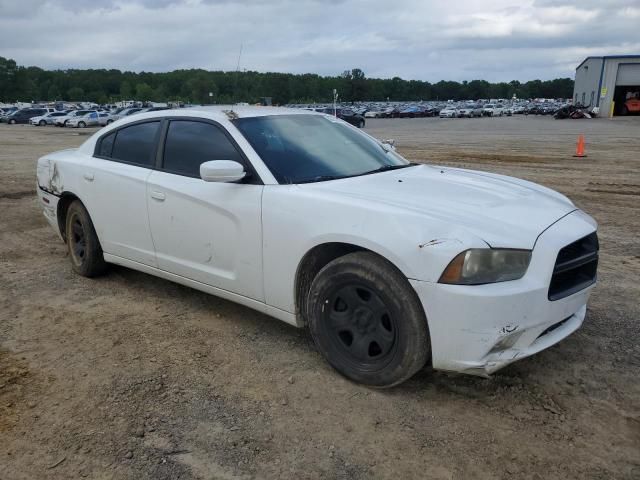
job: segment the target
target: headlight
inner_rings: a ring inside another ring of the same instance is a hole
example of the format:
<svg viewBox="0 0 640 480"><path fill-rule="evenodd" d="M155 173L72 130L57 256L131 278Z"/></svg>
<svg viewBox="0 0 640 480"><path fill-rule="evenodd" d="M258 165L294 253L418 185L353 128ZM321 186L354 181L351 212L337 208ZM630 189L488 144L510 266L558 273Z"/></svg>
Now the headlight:
<svg viewBox="0 0 640 480"><path fill-rule="evenodd" d="M525 274L529 264L531 256L531 250L501 249L469 249L456 256L445 269L440 278L439 283L463 285L475 285L500 282L519 279Z"/></svg>

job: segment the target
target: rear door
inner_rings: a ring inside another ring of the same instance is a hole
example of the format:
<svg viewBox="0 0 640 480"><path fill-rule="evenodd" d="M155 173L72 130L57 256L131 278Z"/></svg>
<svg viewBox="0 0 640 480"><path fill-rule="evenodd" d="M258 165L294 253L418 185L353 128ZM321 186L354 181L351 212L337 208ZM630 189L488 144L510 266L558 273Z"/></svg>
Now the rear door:
<svg viewBox="0 0 640 480"><path fill-rule="evenodd" d="M200 178L199 169L201 163L214 160L233 160L242 163L247 171L252 171L251 166L226 130L215 122L182 117L169 120L165 128L160 168L149 175L147 189L149 220L159 268L184 277L260 301L264 300L262 277L262 239L261 206L263 185L255 173L239 183L223 183L205 182Z"/></svg>
<svg viewBox="0 0 640 480"><path fill-rule="evenodd" d="M133 123L108 133L97 141L95 155L80 167L85 194L81 200L85 203L92 219L103 249L107 253L147 265L156 266L155 253L148 222L146 187L146 181L155 165L155 161L161 121L159 119Z"/></svg>

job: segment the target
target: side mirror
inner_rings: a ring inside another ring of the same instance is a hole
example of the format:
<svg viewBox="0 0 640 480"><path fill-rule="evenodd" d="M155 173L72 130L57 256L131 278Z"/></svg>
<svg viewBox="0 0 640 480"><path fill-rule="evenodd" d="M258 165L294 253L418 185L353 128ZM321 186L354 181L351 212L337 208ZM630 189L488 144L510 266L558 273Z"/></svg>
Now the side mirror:
<svg viewBox="0 0 640 480"><path fill-rule="evenodd" d="M200 175L203 180L207 182L235 182L243 179L246 175L244 168L241 164L235 161L227 160L215 160L205 162L200 165Z"/></svg>

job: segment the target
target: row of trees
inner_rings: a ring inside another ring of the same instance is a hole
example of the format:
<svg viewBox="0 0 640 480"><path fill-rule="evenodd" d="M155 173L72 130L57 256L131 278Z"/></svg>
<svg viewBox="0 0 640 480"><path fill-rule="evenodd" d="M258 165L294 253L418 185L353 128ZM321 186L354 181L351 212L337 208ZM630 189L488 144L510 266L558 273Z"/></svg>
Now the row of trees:
<svg viewBox="0 0 640 480"><path fill-rule="evenodd" d="M416 80L366 78L362 70L354 69L337 76L322 76L314 74L263 73L251 71L237 72L210 71L195 69L159 73L96 69L45 70L40 68L19 66L14 60L0 57L0 102L50 100L89 101L105 104L121 100L182 101L186 103L231 103L242 101L257 103L264 97L271 97L274 104L325 102L331 102L333 89L337 90L342 101L379 100L403 101L408 100L452 100L490 98L511 98L514 94L519 98L570 98L573 91L573 80L566 78L545 81L535 80L522 83L517 81L493 83L482 80L473 80L468 82L442 81L435 83Z"/></svg>

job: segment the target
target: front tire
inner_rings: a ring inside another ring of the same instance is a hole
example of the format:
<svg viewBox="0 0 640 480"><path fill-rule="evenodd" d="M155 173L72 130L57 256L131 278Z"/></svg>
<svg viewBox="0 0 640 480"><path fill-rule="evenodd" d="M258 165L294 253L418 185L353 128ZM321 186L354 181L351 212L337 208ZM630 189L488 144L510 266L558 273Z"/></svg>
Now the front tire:
<svg viewBox="0 0 640 480"><path fill-rule="evenodd" d="M338 258L327 265L316 275L309 292L307 316L312 337L319 351L336 370L353 381L375 387L391 387L401 383L411 377L425 365L430 355L430 343L426 317L419 299L403 274L386 260L371 252L357 252Z"/></svg>
<svg viewBox="0 0 640 480"><path fill-rule="evenodd" d="M67 211L66 218L66 226L65 230L68 249L73 270L80 275L87 277L95 277L105 272L107 266L103 256L103 252L101 247L91 219L85 207L79 200L75 200L70 205Z"/></svg>
<svg viewBox="0 0 640 480"><path fill-rule="evenodd" d="M16 124L16 120L14 119L10 119L8 123L12 125L15 125Z"/></svg>
<svg viewBox="0 0 640 480"><path fill-rule="evenodd" d="M81 128L85 128L86 126L85 122L81 121L78 123L78 127Z"/></svg>
<svg viewBox="0 0 640 480"><path fill-rule="evenodd" d="M42 120L39 121L39 126L44 126L46 125L46 121Z"/></svg>

